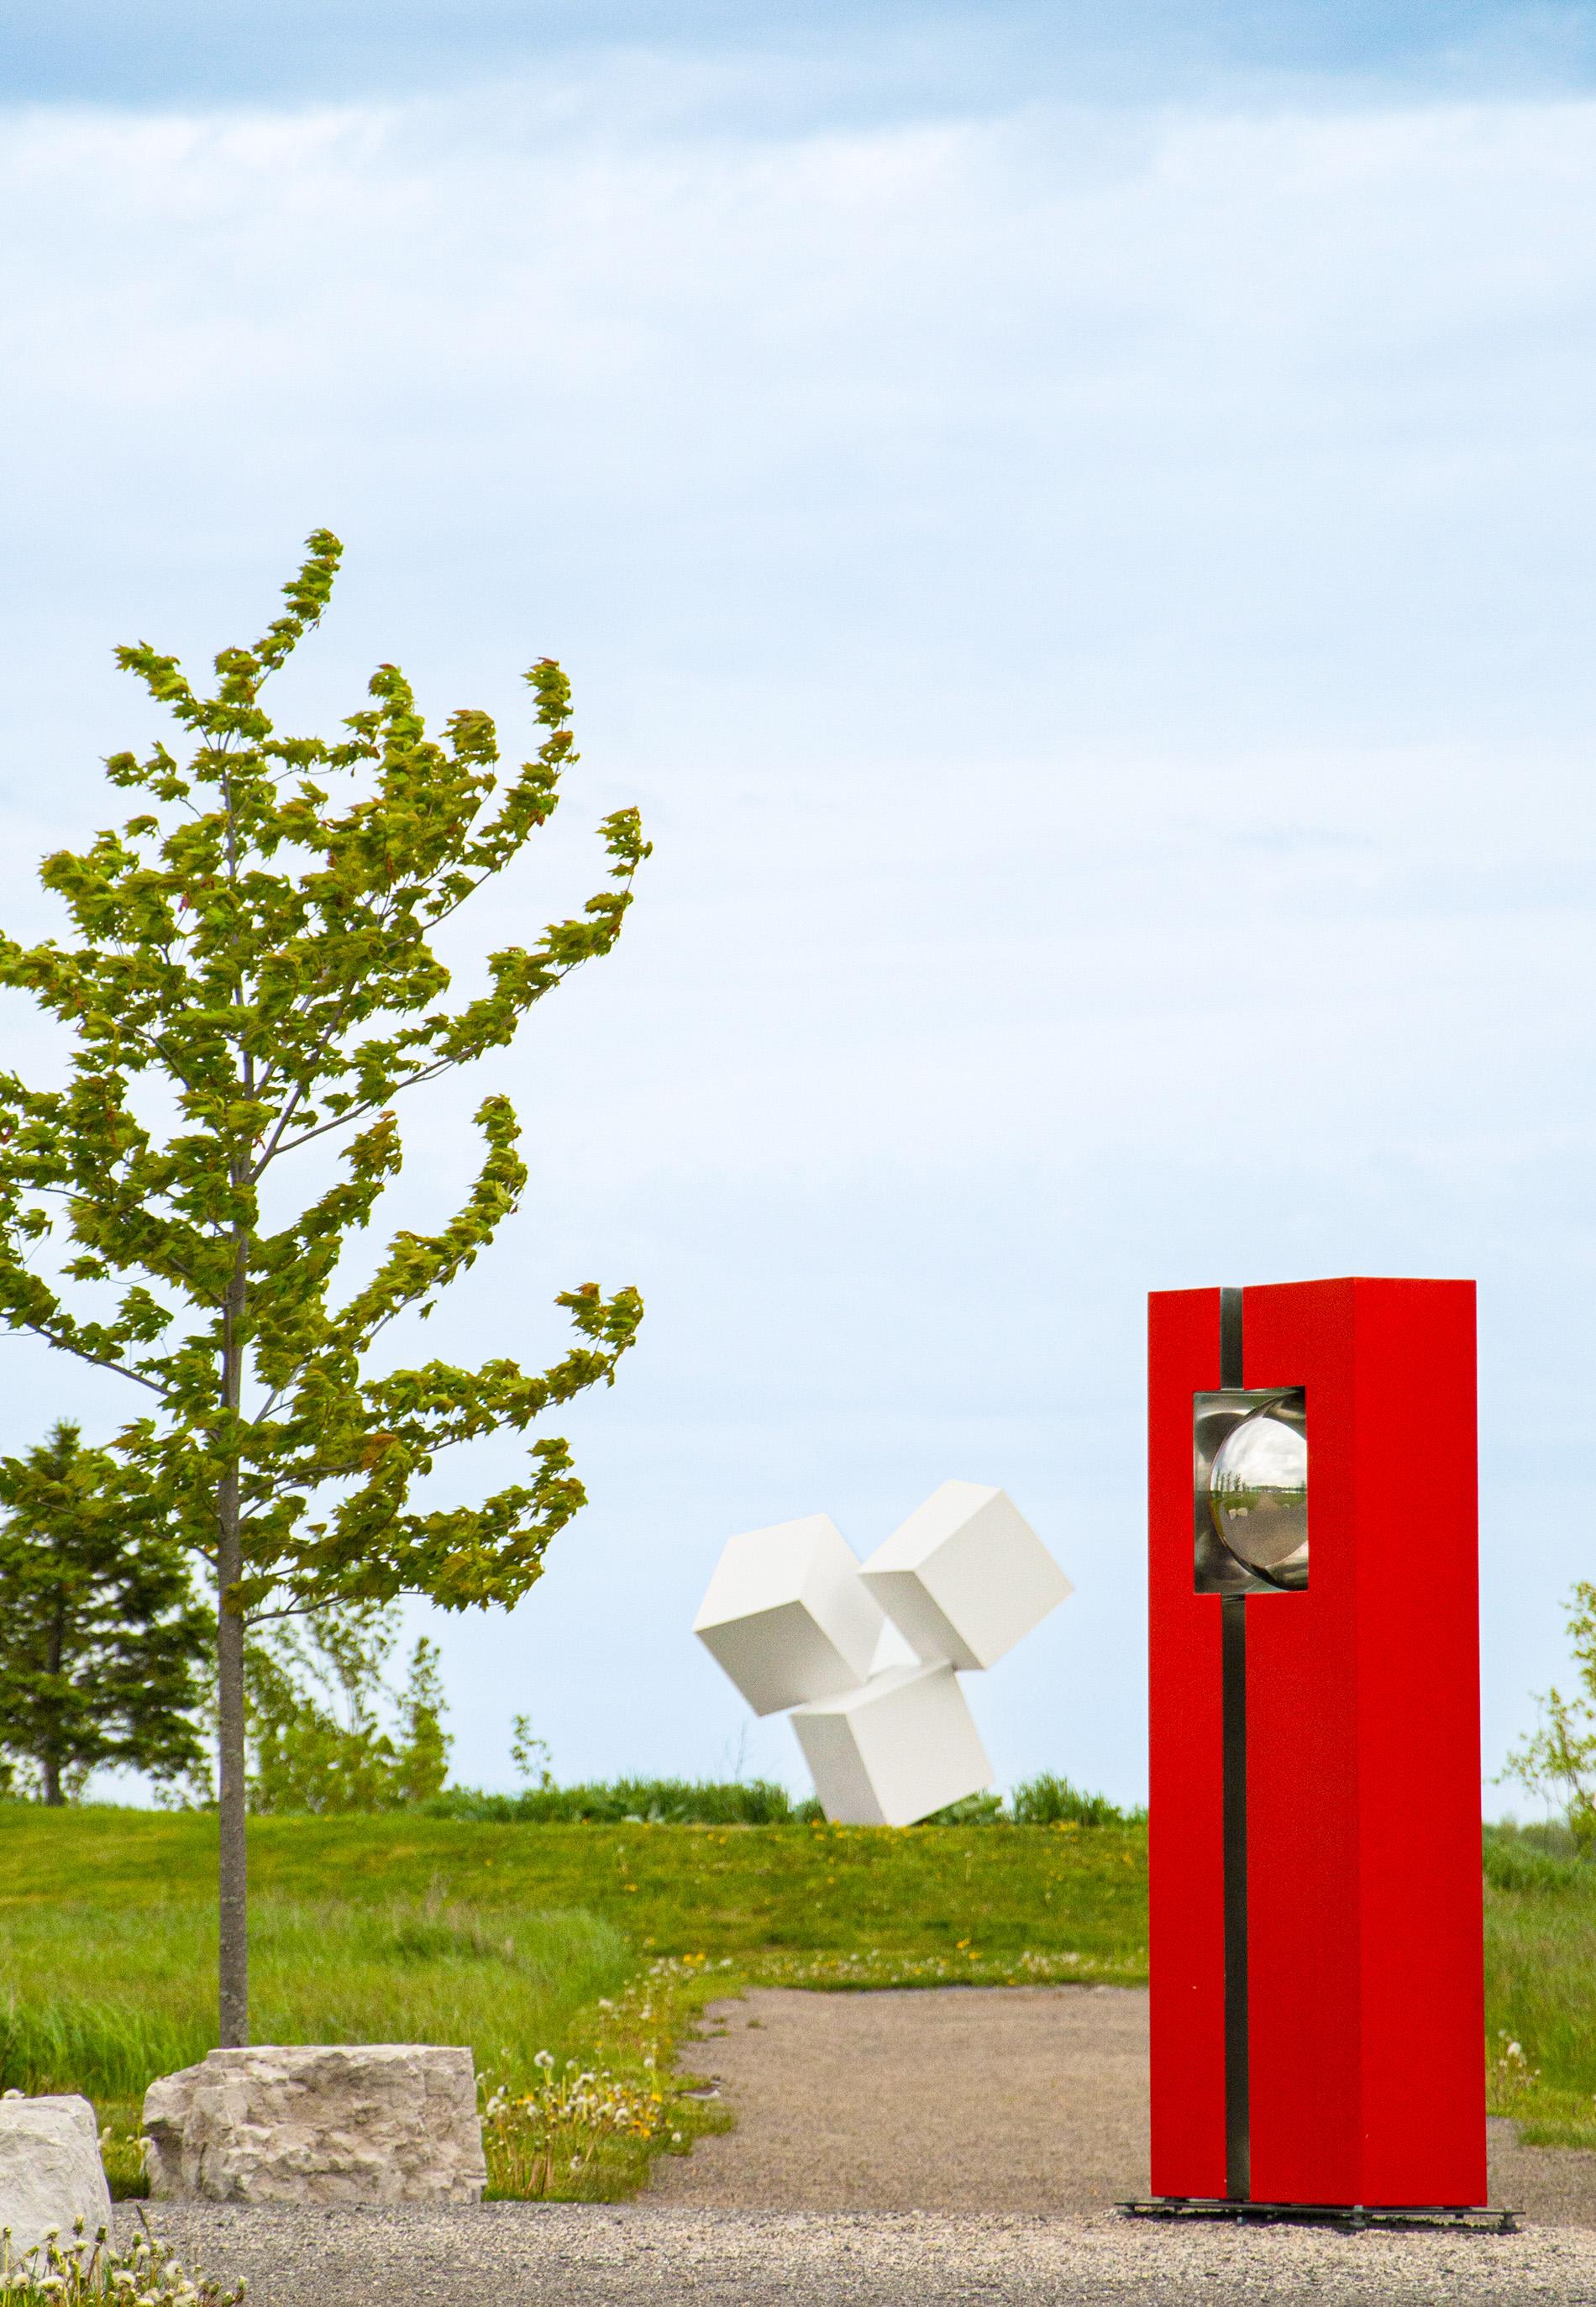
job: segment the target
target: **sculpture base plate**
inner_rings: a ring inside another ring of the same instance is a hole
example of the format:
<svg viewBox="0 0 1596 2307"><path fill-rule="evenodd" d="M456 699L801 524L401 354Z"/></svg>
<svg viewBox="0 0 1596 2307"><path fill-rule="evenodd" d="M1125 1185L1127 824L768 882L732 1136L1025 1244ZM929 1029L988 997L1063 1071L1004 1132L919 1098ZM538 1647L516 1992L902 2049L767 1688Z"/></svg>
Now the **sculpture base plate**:
<svg viewBox="0 0 1596 2307"><path fill-rule="evenodd" d="M1331 2226L1349 2232L1372 2228L1424 2228L1508 2234L1518 2232L1516 2212L1495 2207L1324 2205L1201 2198L1151 2198L1123 2201L1116 2207L1131 2217L1175 2219L1190 2218L1229 2219L1241 2225L1300 2223Z"/></svg>

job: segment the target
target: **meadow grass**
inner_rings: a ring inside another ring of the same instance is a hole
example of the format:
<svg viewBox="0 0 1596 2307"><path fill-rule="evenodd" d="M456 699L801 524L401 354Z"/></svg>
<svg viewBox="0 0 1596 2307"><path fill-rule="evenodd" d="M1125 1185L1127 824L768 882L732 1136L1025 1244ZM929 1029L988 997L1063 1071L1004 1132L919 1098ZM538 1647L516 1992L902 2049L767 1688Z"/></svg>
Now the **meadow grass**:
<svg viewBox="0 0 1596 2307"><path fill-rule="evenodd" d="M595 2007L622 1999L638 1965L629 1943L614 1925L586 1914L486 1915L450 1904L434 1891L418 1900L363 1904L258 1898L252 1917L252 1998L255 2039L271 2042L425 2041L470 2045L479 2070L517 2080L536 2078L537 2057L584 2060L590 2047ZM79 1900L10 1906L0 1924L0 2088L83 2092L111 2134L107 2159L121 2192L134 2190L142 2163L136 2148L142 2095L153 2077L199 2062L214 2042L215 1912L196 1898L173 1896L141 1908Z"/></svg>
<svg viewBox="0 0 1596 2307"><path fill-rule="evenodd" d="M484 1916L433 1899L364 1908L330 1900L303 1904L262 1896L253 1908L251 1942L252 2007L257 2039L286 2043L407 2040L473 2044L502 2062L525 2066L544 2048L564 2056L575 2013L623 1987L636 1967L629 1945L614 1926L588 1914ZM6 1913L0 1960L0 2088L82 2089L90 2097L121 2100L141 2092L153 2075L197 2063L214 2042L215 1914L197 1903L169 1901L153 1912L79 1902Z"/></svg>
<svg viewBox="0 0 1596 2307"><path fill-rule="evenodd" d="M682 2099L674 2074L676 2048L700 2003L747 1982L836 1986L1090 1979L1133 1983L1145 1975L1145 1835L1139 1828L940 1826L888 1831L825 1825L516 1824L399 1814L378 1818L260 1818L251 1822L253 2031L259 2041L425 2040L468 2044L500 2107L487 2129L494 2191L601 2197L636 2184L653 2152L680 2148L725 2119L712 2105ZM150 2079L202 2057L213 2035L215 1820L206 1814L0 1805L0 2088L83 2090L113 2133L108 2162L121 2191L136 2186L138 2104Z"/></svg>
<svg viewBox="0 0 1596 2307"><path fill-rule="evenodd" d="M639 1955L731 1957L751 1975L806 1957L979 1963L993 1976L1017 1972L1023 1956L1071 1958L1067 1967L1083 1978L1128 1984L1146 1979L1146 1828L1021 1825L877 1829L814 1824L719 1828L672 1825L508 1825L393 1814L382 1817L253 1819L248 1833L254 1899L319 1905L335 1890L339 1906L382 1908L425 1897L475 1915L584 1912L618 1928ZM30 1805L0 1805L0 1930L21 1912L92 1898L107 1908L149 1909L213 1898L217 1827L212 1816L82 1808L48 1814Z"/></svg>
<svg viewBox="0 0 1596 2307"><path fill-rule="evenodd" d="M499 2104L489 2134L496 2191L600 2198L637 2184L652 2153L681 2148L724 2117L679 2096L673 2061L695 2009L748 1983L834 1988L1062 1981L1138 1985L1146 1977L1146 1826L975 1824L880 1830L825 1825L538 1824L397 1814L376 1818L252 1820L253 2033L259 2041L426 2040L468 2044ZM204 1814L0 1805L0 2088L84 2090L112 2126L116 2178L133 2185L138 2100L153 2076L199 2059L213 2040L215 1820ZM1530 2140L1596 2145L1596 1866L1494 1830L1486 1845L1488 2048L1493 2111L1517 2116Z"/></svg>
<svg viewBox="0 0 1596 2307"><path fill-rule="evenodd" d="M1514 2116L1530 2143L1596 2147L1596 1865L1557 1847L1559 1838L1493 1828L1486 1840L1487 2049L1492 2112Z"/></svg>

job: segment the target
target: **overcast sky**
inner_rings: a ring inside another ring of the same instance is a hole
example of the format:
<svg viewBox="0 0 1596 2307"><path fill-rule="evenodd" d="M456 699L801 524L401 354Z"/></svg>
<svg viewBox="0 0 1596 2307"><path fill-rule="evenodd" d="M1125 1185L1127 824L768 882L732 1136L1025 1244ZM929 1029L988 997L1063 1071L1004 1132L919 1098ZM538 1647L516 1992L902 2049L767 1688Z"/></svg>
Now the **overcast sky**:
<svg viewBox="0 0 1596 2307"><path fill-rule="evenodd" d="M196 660L259 630L310 527L332 525L348 549L333 611L282 687L285 720L327 726L396 658L434 714L480 704L525 732L519 668L547 652L573 675L583 757L558 836L485 909L484 941L511 941L594 885L586 826L635 798L656 844L622 948L536 1017L512 1056L407 1118L400 1218L444 1213L475 1155L463 1115L489 1086L519 1097L535 1175L523 1213L427 1342L542 1359L562 1344L553 1294L584 1279L640 1286L648 1321L616 1388L569 1422L593 1501L520 1610L442 1627L462 1780L508 1784L510 1717L531 1714L561 1774L756 1770L803 1783L785 1724L753 1724L688 1629L728 1533L825 1509L864 1552L947 1476L1006 1484L1076 1581L1077 1597L971 1694L1002 1780L1049 1766L1126 1797L1145 1790L1142 1338L1148 1288L1362 1272L1478 1276L1481 1291L1487 1762L1494 1770L1566 1658L1559 1599L1596 1565L1596 957L1592 532L1596 512L1596 8L1479 4L791 5L315 0L278 6L61 0L0 29L4 433L4 919L42 926L32 860L107 818L99 759L153 728L109 650L141 635ZM65 1409L109 1431L112 1387L16 1342L3 1349L13 1447ZM514 1471L510 1447L484 1451L471 1488ZM1423 1434L1422 1376L1389 1413ZM11 1047L44 1063L44 1043L11 1009Z"/></svg>

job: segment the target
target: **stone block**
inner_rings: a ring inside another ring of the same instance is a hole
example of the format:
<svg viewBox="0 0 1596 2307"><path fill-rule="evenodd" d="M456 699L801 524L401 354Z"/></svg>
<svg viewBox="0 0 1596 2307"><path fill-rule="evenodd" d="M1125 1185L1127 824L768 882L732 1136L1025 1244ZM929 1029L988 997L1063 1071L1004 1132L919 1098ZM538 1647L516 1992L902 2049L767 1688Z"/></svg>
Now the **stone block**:
<svg viewBox="0 0 1596 2307"><path fill-rule="evenodd" d="M906 1825L991 1785L992 1772L961 1687L951 1666L889 1668L854 1691L794 1708L791 1719L828 1817L845 1823Z"/></svg>
<svg viewBox="0 0 1596 2307"><path fill-rule="evenodd" d="M990 1668L1074 1590L1037 1535L1000 1488L950 1479L943 1484L862 1564L862 1580L922 1659L971 1669Z"/></svg>
<svg viewBox="0 0 1596 2307"><path fill-rule="evenodd" d="M860 1581L858 1559L829 1518L823 1514L732 1537L721 1555L693 1628L758 1716L839 1694L859 1685L869 1673L884 1624L881 1608Z"/></svg>
<svg viewBox="0 0 1596 2307"><path fill-rule="evenodd" d="M111 2203L100 2155L97 2121L90 2102L79 2096L27 2096L9 2092L0 2098L0 2227L10 2229L10 2251L13 2266L30 2258L51 2228L58 2230L64 2246L72 2243L75 2220L83 2218L85 2238L91 2243L99 2228L111 2225Z"/></svg>
<svg viewBox="0 0 1596 2307"><path fill-rule="evenodd" d="M472 2054L467 2048L414 2045L362 2045L344 2046L260 2046L211 2051L201 2064L158 2080L145 2096L143 2116L152 2196L240 2203L462 2205L480 2201L486 2176Z"/></svg>

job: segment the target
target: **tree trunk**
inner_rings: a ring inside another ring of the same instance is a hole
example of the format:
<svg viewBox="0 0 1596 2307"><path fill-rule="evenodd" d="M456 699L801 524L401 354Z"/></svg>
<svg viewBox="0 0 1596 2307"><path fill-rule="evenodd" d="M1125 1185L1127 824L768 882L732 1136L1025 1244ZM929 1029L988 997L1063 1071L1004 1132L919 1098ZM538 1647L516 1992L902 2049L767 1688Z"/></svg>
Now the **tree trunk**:
<svg viewBox="0 0 1596 2307"><path fill-rule="evenodd" d="M244 1669L245 1620L228 1603L244 1573L239 1462L234 1442L219 1486L217 1569L218 1594L219 1814L219 2014L220 2047L243 2047L249 2040L245 1719ZM240 1334L247 1283L247 1244L236 1234L234 1276L223 1308L221 1374L225 1409L236 1416L241 1402L243 1345Z"/></svg>
<svg viewBox="0 0 1596 2307"><path fill-rule="evenodd" d="M218 1498L219 1909L219 2014L220 2047L243 2047L249 2040L245 1715L244 1672L245 1624L242 1613L227 1608L243 1574L240 1462L236 1433L229 1433ZM225 1411L236 1421L242 1404L245 1319L248 1282L248 1236L234 1215L233 1270L221 1310L221 1388ZM237 842L233 789L229 779L223 787L227 814L227 865L229 884L237 882ZM248 1159L235 1144L228 1159L229 1184L235 1194L245 1185ZM254 1093L253 1058L242 1050L242 1087L246 1099Z"/></svg>
<svg viewBox="0 0 1596 2307"><path fill-rule="evenodd" d="M64 1598L58 1583L47 1645L47 1670L53 1682L60 1677L64 1650ZM64 1806L64 1797L62 1790L59 1752L48 1746L41 1757L44 1803L47 1806Z"/></svg>
<svg viewBox="0 0 1596 2307"><path fill-rule="evenodd" d="M243 1617L227 1608L228 1594L242 1574L237 1472L235 1467L224 1478L219 1499L218 1587L219 1591L218 1655L219 1874L219 2043L222 2047L243 2047L249 2039L246 1809Z"/></svg>

